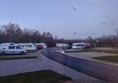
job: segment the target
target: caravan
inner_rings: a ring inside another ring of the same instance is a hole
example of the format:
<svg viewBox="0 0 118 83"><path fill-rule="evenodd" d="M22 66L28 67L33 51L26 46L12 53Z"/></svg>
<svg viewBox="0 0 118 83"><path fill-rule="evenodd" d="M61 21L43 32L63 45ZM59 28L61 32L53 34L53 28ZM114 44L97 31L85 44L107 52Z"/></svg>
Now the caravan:
<svg viewBox="0 0 118 83"><path fill-rule="evenodd" d="M32 43L18 43L19 46L24 49L28 51L35 51L36 50L36 46Z"/></svg>
<svg viewBox="0 0 118 83"><path fill-rule="evenodd" d="M73 43L72 46L72 48L77 49L82 49L91 48L91 47L90 43Z"/></svg>

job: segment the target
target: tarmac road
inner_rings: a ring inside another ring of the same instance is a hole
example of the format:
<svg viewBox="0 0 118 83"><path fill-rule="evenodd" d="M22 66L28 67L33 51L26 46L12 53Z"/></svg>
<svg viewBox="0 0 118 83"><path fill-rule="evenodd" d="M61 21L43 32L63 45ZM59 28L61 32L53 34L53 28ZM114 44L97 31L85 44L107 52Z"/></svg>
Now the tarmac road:
<svg viewBox="0 0 118 83"><path fill-rule="evenodd" d="M114 83L118 83L118 66L117 66L106 64L101 63L87 60L73 57L60 53L57 52L53 49L46 49L42 51L43 55L53 60L62 64L78 71L94 77L107 81L111 83L111 82Z"/></svg>

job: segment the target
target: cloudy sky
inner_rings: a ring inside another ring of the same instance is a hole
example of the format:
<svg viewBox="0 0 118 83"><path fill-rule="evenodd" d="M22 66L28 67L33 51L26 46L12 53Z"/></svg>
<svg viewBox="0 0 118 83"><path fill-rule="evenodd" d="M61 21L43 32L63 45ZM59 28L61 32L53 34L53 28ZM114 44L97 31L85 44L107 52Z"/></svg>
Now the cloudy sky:
<svg viewBox="0 0 118 83"><path fill-rule="evenodd" d="M118 27L118 0L0 0L0 25L7 24L10 22L18 24L23 28L25 27L37 30L42 33L43 31L47 32L51 32L54 35L56 35L62 38L72 39L79 38L86 38L89 36L94 37L98 37L104 35L114 34L116 33L115 31ZM76 34L76 35L74 34L75 32Z"/></svg>

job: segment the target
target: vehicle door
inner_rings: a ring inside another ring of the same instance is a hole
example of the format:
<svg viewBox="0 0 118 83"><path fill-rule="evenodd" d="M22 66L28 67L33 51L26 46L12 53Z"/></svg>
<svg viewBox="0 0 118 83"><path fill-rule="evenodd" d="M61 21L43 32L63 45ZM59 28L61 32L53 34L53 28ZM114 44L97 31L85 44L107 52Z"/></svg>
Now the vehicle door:
<svg viewBox="0 0 118 83"><path fill-rule="evenodd" d="M17 54L21 53L22 50L20 46L16 46L16 50L15 53Z"/></svg>
<svg viewBox="0 0 118 83"><path fill-rule="evenodd" d="M77 48L80 49L81 49L82 46L81 45L77 45Z"/></svg>
<svg viewBox="0 0 118 83"><path fill-rule="evenodd" d="M6 50L6 53L9 54L14 54L15 52L15 46L8 46L8 50Z"/></svg>

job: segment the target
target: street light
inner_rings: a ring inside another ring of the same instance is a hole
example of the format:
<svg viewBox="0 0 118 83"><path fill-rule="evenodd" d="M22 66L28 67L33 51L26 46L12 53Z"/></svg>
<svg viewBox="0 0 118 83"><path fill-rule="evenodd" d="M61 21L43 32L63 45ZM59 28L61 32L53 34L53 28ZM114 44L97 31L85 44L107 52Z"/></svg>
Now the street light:
<svg viewBox="0 0 118 83"><path fill-rule="evenodd" d="M99 40L96 40L96 44L98 45ZM96 45L95 47L97 47Z"/></svg>

